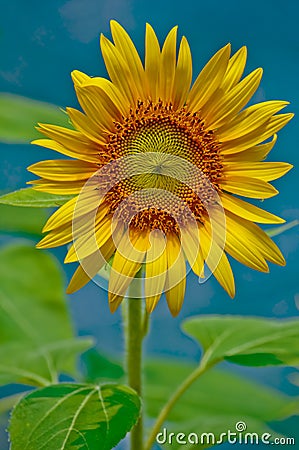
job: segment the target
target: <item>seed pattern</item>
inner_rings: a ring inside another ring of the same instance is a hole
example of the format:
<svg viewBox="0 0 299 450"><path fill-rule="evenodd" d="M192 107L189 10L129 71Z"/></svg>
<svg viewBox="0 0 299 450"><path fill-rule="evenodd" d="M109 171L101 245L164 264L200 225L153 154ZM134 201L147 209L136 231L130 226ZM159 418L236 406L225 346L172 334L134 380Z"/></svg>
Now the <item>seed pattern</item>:
<svg viewBox="0 0 299 450"><path fill-rule="evenodd" d="M218 188L218 181L222 174L222 164L219 150L220 144L212 131L206 130L203 122L198 113L190 113L185 106L179 110L174 110L171 103L165 103L160 100L156 103L138 101L136 109L131 109L127 117L120 122L115 122L115 131L108 136L107 153L121 157L148 153L147 168L147 173L130 177L119 182L106 195L106 199L110 205L110 213L116 213L120 219L132 227L140 230L151 229L159 229L165 233L172 232L179 233L179 227L187 223L191 213L200 221L205 211L204 203L213 198L212 191ZM178 159L173 157L179 157L195 166L204 175L192 180L193 188L180 181L180 171L186 170L186 166L178 164ZM146 190L146 196L135 196L135 192ZM165 193L164 197L155 193L157 189ZM174 194L171 198L166 193Z"/></svg>

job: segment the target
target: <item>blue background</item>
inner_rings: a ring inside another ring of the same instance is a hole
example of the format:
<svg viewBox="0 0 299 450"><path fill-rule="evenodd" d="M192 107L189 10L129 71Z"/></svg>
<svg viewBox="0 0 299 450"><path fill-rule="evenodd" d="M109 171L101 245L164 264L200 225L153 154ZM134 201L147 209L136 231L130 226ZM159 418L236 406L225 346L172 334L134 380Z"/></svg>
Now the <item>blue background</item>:
<svg viewBox="0 0 299 450"><path fill-rule="evenodd" d="M187 37L192 50L194 76L198 73L209 58L222 46L231 41L233 52L245 44L248 48L248 62L246 73L260 66L264 68L264 76L253 101L260 101L274 99L289 100L291 104L288 110L296 113L298 108L299 35L298 31L299 3L294 0L282 1L274 0L242 2L235 0L222 1L154 0L150 2L114 0L53 0L49 2L11 0L1 4L0 35L0 91L10 92L53 103L63 107L77 105L70 77L71 70L78 69L92 76L105 76L106 72L99 49L99 32L109 35L109 19L115 18L128 30L142 56L144 52L144 31L146 22L152 23L161 43L172 26L179 25L179 34ZM287 259L287 266L283 268L272 265L270 274L257 273L232 261L237 287L236 299L231 300L213 278L203 285L199 285L195 276L189 273L185 301L180 317L172 319L163 298L152 316L151 333L147 343L147 353L151 355L172 355L187 359L199 357L198 347L180 331L179 324L183 318L196 314L223 313L266 316L280 318L298 315L299 300L298 275L298 252L299 240L298 229L294 228L275 239ZM100 351L121 355L123 347L120 314L111 315L108 309L106 292L92 283L70 298L70 306L79 334L95 334ZM269 159L290 162L296 166L286 177L274 183L280 192L279 196L266 201L264 207L290 221L298 217L298 123L296 118L280 133L278 141ZM25 168L37 160L56 158L49 150L28 146L2 144L1 149L0 189L9 191L23 187L30 177ZM287 380L287 375L296 369L238 369L247 375L292 394L299 393ZM283 430L292 436L296 433L294 420L289 420ZM54 251L62 261L66 249ZM6 449L5 444L1 443L1 449Z"/></svg>

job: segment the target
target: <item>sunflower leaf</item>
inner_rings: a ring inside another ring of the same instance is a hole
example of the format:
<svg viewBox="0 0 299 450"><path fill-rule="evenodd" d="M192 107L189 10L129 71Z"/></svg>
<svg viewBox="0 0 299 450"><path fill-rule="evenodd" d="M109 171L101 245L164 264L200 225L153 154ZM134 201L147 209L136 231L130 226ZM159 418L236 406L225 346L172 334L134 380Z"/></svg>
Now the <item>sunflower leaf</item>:
<svg viewBox="0 0 299 450"><path fill-rule="evenodd" d="M71 375L76 373L76 359L78 354L90 347L92 343L90 339L81 339L75 338L64 298L64 289L61 271L56 261L51 255L37 250L28 245L17 245L13 244L0 250L0 343L0 383L23 382L28 382L35 385L47 384L56 380L58 373L63 372Z"/></svg>
<svg viewBox="0 0 299 450"><path fill-rule="evenodd" d="M72 198L73 198L73 195L58 195L37 191L32 188L25 188L17 191L11 192L0 196L0 204L4 204L13 206L32 207L41 207L45 208L52 207L56 207L62 205Z"/></svg>
<svg viewBox="0 0 299 450"><path fill-rule="evenodd" d="M164 444L163 448L175 449L184 448L188 449L195 448L203 449L212 446L212 441L207 445L207 436L203 436L203 443L190 443L183 446L176 441L176 437L171 438L170 433L183 433L187 436L191 433L196 433L199 437L203 433L214 433L217 440L221 433L229 431L236 432L236 424L241 421L246 424L246 431L260 434L270 432L274 439L275 434L266 423L285 419L298 413L298 399L289 397L273 389L268 388L238 375L232 373L226 370L212 369L196 380L183 395L169 414L167 423L161 428L159 438L160 444ZM165 360L148 362L145 368L145 408L149 417L155 419L166 402L181 383L195 369L194 365ZM168 444L170 438L172 443ZM224 441L228 438L224 437Z"/></svg>
<svg viewBox="0 0 299 450"><path fill-rule="evenodd" d="M183 325L183 330L197 341L202 346L204 353L202 359L202 364L207 365L212 365L223 360L247 366L288 365L297 365L299 361L299 320L276 320L261 318L234 316L221 316L211 315L191 318L185 321Z"/></svg>
<svg viewBox="0 0 299 450"><path fill-rule="evenodd" d="M42 136L35 128L38 122L47 123L52 123L70 128L71 126L67 115L56 106L51 104L8 93L0 93L0 142L16 144L27 144L32 140Z"/></svg>
<svg viewBox="0 0 299 450"><path fill-rule="evenodd" d="M22 398L13 411L9 428L11 443L11 450L40 450L46 448L65 450L85 449L94 450L109 450L115 447L120 440L122 440L138 419L140 411L140 400L136 393L126 386L107 384L99 386L80 384L61 383L35 391Z"/></svg>

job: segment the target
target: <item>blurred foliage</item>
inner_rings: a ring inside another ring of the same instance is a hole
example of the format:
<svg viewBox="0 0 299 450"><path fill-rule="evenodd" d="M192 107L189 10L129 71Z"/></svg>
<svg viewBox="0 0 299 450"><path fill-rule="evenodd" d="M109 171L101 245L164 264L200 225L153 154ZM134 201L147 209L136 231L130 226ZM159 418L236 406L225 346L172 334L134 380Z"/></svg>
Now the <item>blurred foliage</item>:
<svg viewBox="0 0 299 450"><path fill-rule="evenodd" d="M38 123L51 123L72 128L67 115L55 105L34 100L20 96L8 93L0 93L0 142L16 144L27 144L32 140L41 137L41 135L35 128Z"/></svg>
<svg viewBox="0 0 299 450"><path fill-rule="evenodd" d="M34 235L40 235L43 227L47 218L47 214L44 209L30 208L26 208L26 210L23 208L17 208L8 205L0 204L0 233L8 234L13 233L26 233Z"/></svg>
<svg viewBox="0 0 299 450"><path fill-rule="evenodd" d="M140 401L137 395L126 386L113 385L65 384L56 384L60 373L67 374L77 379L82 377L77 370L77 357L92 345L92 339L75 337L65 300L64 283L61 267L51 254L34 249L31 245L14 243L1 249L0 257L0 384L18 383L49 387L34 391L24 396L17 394L0 400L0 411L4 412L18 402L13 412L10 433L12 450L24 449L27 445L30 450L40 450L45 440L54 448L74 449L83 442L88 443L90 449L99 449L99 443L106 443L100 448L107 449L113 448L133 426L138 418L140 409ZM95 376L95 371L104 368L101 378L116 378L123 373L117 366L94 351L84 358L88 367L87 380ZM24 429L24 420L31 426ZM36 426L34 434L30 431ZM117 377L112 373L117 371Z"/></svg>
<svg viewBox="0 0 299 450"><path fill-rule="evenodd" d="M268 236L273 237L281 234L288 230L293 228L299 225L299 220L296 219L292 221L283 225L279 226L267 231Z"/></svg>
<svg viewBox="0 0 299 450"><path fill-rule="evenodd" d="M24 395L24 392L16 394L12 395L11 395L1 398L0 399L0 422L1 424L1 419L5 413L6 413L11 410Z"/></svg>
<svg viewBox="0 0 299 450"><path fill-rule="evenodd" d="M93 342L89 339L80 339L75 337L64 299L63 290L63 280L61 270L56 260L49 254L37 251L29 245L22 245L14 244L0 249L0 283L1 287L0 300L0 384L19 382L37 385L43 385L57 380L58 373L62 372L75 375L76 371L76 358L79 353L87 349Z"/></svg>
<svg viewBox="0 0 299 450"><path fill-rule="evenodd" d="M201 362L204 365L209 366L224 360L242 365L255 366L280 365L298 365L299 361L299 331L298 320L272 320L270 319L223 315L222 316L204 315L186 320L183 325L183 329L201 345L204 351Z"/></svg>
<svg viewBox="0 0 299 450"><path fill-rule="evenodd" d="M11 437L11 450L23 450L27 448L31 450L39 450L47 445L48 449L71 449L110 450L120 441L136 422L139 416L140 408L140 401L136 394L129 387L108 384L99 386L93 386L81 384L70 384L62 383L41 389L29 394L18 403L14 410L9 428ZM24 420L28 431L24 433Z"/></svg>
<svg viewBox="0 0 299 450"><path fill-rule="evenodd" d="M124 375L124 369L119 363L111 361L110 359L105 356L100 354L95 348L89 350L82 355L83 371L85 375L85 380L88 382L95 383L101 380L106 378L112 380L117 380L121 379Z"/></svg>
<svg viewBox="0 0 299 450"><path fill-rule="evenodd" d="M289 382L298 387L299 387L299 372L297 369L296 372L293 372L288 375L288 378Z"/></svg>
<svg viewBox="0 0 299 450"><path fill-rule="evenodd" d="M230 429L234 432L236 423L241 420L246 423L248 432L262 433L269 432L274 436L275 432L268 427L265 423L284 419L290 415L298 413L298 399L288 397L275 390L266 387L242 377L224 370L212 369L200 377L181 398L169 415L167 425L168 433L172 432L176 433L182 432L187 435L192 432L199 434L205 432L213 432L217 436ZM147 363L145 369L145 406L148 417L156 418L163 406L181 382L194 370L194 366L175 361L160 360ZM165 444L165 448L179 449L180 446L174 439L172 445ZM198 444L195 448L206 448L212 445L202 445ZM192 445L186 445L185 448L193 448Z"/></svg>

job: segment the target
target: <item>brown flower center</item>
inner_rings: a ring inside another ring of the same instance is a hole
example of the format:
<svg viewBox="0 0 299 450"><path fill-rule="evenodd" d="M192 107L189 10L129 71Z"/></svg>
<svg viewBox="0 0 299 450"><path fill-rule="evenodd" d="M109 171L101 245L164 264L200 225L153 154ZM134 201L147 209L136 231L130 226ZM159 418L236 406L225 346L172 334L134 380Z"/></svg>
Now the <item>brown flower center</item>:
<svg viewBox="0 0 299 450"><path fill-rule="evenodd" d="M119 181L105 196L110 205L110 212L116 214L118 218L132 227L142 230L147 229L159 229L166 233L171 232L179 233L179 227L187 223L191 215L200 221L206 209L206 203L215 198L213 191L218 189L218 180L222 173L222 166L218 143L212 131L206 130L203 122L197 113L190 113L185 107L177 111L173 109L172 104L165 104L161 101L155 104L151 102L146 103L139 101L135 110L131 109L130 114L121 122L115 122L115 132L109 134L107 148L109 153L121 157L136 156L136 166L140 161L139 155L143 157L140 165L141 173Z"/></svg>

